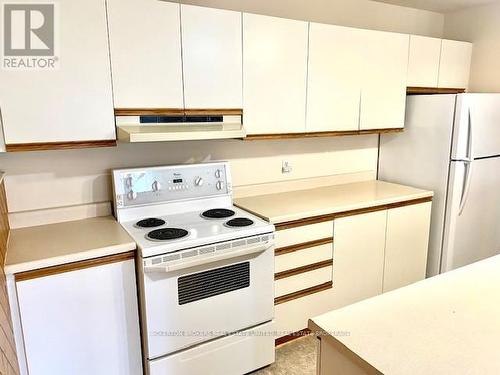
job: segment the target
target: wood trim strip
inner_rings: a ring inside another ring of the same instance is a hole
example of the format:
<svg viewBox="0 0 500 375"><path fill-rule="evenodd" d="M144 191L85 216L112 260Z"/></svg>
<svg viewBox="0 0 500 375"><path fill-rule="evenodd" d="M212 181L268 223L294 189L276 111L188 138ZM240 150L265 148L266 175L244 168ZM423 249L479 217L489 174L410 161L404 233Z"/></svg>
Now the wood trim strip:
<svg viewBox="0 0 500 375"><path fill-rule="evenodd" d="M10 231L8 216L8 211L4 181L0 181L0 374L19 374L18 362L14 337L12 326L11 312L9 303L4 270L5 257L7 250Z"/></svg>
<svg viewBox="0 0 500 375"><path fill-rule="evenodd" d="M274 304L276 305L291 301L300 298L304 297L308 295L316 293L330 289L334 286L332 280L324 283L308 288L291 293L278 297L274 298Z"/></svg>
<svg viewBox="0 0 500 375"><path fill-rule="evenodd" d="M330 221L336 218L344 217L390 209L412 205L430 202L432 201L432 197L424 197L426 198L421 198L387 204L346 211L330 214L316 216L275 224L275 227L277 231L318 223L326 221Z"/></svg>
<svg viewBox="0 0 500 375"><path fill-rule="evenodd" d="M324 215L320 215L312 217L308 217L291 221L280 223L275 224L276 231L279 231L303 226L310 225L327 221L331 221L335 219L335 214L326 214Z"/></svg>
<svg viewBox="0 0 500 375"><path fill-rule="evenodd" d="M180 108L115 108L114 112L116 116L138 116L145 115L143 116L152 115L179 116L210 116L233 115L243 115L243 109L239 108L216 108L212 109L206 108L190 108L186 109Z"/></svg>
<svg viewBox="0 0 500 375"><path fill-rule="evenodd" d="M322 239L305 242L288 246L275 249L275 256L278 256L294 252L305 249L323 245L333 243L333 237L328 237Z"/></svg>
<svg viewBox="0 0 500 375"><path fill-rule="evenodd" d="M233 108L211 109L205 109L201 108L199 109L185 109L185 115L188 116L208 116L235 115L233 116L243 115L243 109L239 108Z"/></svg>
<svg viewBox="0 0 500 375"><path fill-rule="evenodd" d="M284 139L307 138L328 137L347 136L377 134L396 133L403 132L405 128L392 128L388 129L368 129L364 130L342 131L313 132L289 133L263 134L248 134L244 140L271 140Z"/></svg>
<svg viewBox="0 0 500 375"><path fill-rule="evenodd" d="M333 265L333 259L330 259L323 261L303 266L283 271L276 273L274 277L274 281L297 275L299 274L308 272L322 268L328 267Z"/></svg>
<svg viewBox="0 0 500 375"><path fill-rule="evenodd" d="M458 94L465 93L467 89L463 88L449 88L427 87L407 87L407 95L413 95L436 94Z"/></svg>
<svg viewBox="0 0 500 375"><path fill-rule="evenodd" d="M294 332L285 336L280 337L276 339L275 340L275 346L277 346L291 341L302 337L308 336L312 334L311 330L309 328L305 328L301 330L300 331Z"/></svg>
<svg viewBox="0 0 500 375"><path fill-rule="evenodd" d="M121 253L98 258L69 263L45 268L22 272L15 274L15 278L16 282L20 281L24 281L32 279L64 273L83 269L105 265L128 260L135 258L135 251L128 251L130 252Z"/></svg>
<svg viewBox="0 0 500 375"><path fill-rule="evenodd" d="M173 115L171 116L180 115L180 116L184 115L184 108L115 108L114 111L115 116L130 116L153 115Z"/></svg>
<svg viewBox="0 0 500 375"><path fill-rule="evenodd" d="M91 140L87 141L79 141L57 142L35 143L26 143L6 144L6 151L10 152L37 151L48 150L73 149L86 148L113 147L115 147L117 144L116 140Z"/></svg>

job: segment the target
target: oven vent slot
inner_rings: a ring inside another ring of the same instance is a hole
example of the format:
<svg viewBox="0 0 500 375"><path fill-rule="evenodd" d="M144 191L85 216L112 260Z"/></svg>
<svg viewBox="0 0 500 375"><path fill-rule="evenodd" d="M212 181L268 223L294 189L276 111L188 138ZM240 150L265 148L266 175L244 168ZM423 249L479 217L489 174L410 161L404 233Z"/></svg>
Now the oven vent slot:
<svg viewBox="0 0 500 375"><path fill-rule="evenodd" d="M139 117L140 123L143 124L166 123L208 123L212 122L217 123L223 123L223 116L160 116L144 115Z"/></svg>
<svg viewBox="0 0 500 375"><path fill-rule="evenodd" d="M185 304L248 287L250 284L250 266L249 262L245 262L198 273L180 277L178 280L178 295L179 305Z"/></svg>

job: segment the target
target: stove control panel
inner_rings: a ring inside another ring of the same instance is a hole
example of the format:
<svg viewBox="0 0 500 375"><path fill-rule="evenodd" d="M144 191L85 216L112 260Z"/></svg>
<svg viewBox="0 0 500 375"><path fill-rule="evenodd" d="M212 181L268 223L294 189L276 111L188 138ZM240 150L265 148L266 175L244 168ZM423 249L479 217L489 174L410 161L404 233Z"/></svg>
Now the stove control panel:
<svg viewBox="0 0 500 375"><path fill-rule="evenodd" d="M232 187L228 162L211 163L157 167L114 170L113 175L114 190L117 207L125 207L183 200L205 198L223 195L231 195Z"/></svg>

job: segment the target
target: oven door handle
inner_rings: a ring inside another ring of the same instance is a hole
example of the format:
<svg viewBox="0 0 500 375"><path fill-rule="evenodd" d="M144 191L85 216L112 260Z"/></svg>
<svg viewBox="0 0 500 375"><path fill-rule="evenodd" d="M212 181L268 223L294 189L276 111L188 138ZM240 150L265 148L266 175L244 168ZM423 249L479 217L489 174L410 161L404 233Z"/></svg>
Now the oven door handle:
<svg viewBox="0 0 500 375"><path fill-rule="evenodd" d="M213 255L208 257L203 257L198 259L184 260L182 262L170 264L149 266L144 266L144 272L149 273L166 273L176 271L214 262L229 259L251 254L261 253L273 247L275 243L267 243L249 247L235 251L230 251Z"/></svg>

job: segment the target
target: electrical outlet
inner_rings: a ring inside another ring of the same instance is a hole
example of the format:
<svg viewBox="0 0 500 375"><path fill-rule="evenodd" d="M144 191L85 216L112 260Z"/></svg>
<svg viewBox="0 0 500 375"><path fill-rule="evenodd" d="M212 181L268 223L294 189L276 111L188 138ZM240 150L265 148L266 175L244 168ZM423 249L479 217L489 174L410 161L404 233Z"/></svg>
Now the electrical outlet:
<svg viewBox="0 0 500 375"><path fill-rule="evenodd" d="M282 173L284 174L293 172L292 171L292 166L290 162L286 160L283 160L282 163Z"/></svg>

